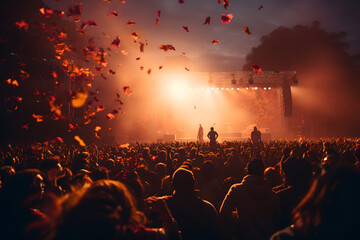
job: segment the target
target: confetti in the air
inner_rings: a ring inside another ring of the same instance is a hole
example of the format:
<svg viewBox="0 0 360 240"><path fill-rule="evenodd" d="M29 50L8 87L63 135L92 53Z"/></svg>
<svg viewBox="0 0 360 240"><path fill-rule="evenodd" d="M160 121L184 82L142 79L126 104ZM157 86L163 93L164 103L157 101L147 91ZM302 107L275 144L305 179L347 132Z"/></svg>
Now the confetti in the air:
<svg viewBox="0 0 360 240"><path fill-rule="evenodd" d="M254 72L256 73L260 73L262 70L261 66L257 64L252 64L251 66Z"/></svg>
<svg viewBox="0 0 360 240"><path fill-rule="evenodd" d="M176 50L172 45L168 44L164 45L160 45L158 48L163 51L166 52L169 50L174 50L175 51Z"/></svg>
<svg viewBox="0 0 360 240"><path fill-rule="evenodd" d="M74 139L78 142L80 146L84 146L85 148L86 145L84 141L78 136L76 136L78 135L74 136Z"/></svg>
<svg viewBox="0 0 360 240"><path fill-rule="evenodd" d="M23 20L20 20L14 23L18 28L19 29L24 29L22 30L27 31L29 27L28 23Z"/></svg>
<svg viewBox="0 0 360 240"><path fill-rule="evenodd" d="M231 22L229 21L233 18L233 14L226 14L228 15L222 14L221 19L222 23L227 24Z"/></svg>
<svg viewBox="0 0 360 240"><path fill-rule="evenodd" d="M244 27L243 30L243 32L247 34L247 35L251 35L251 33L248 27Z"/></svg>
<svg viewBox="0 0 360 240"><path fill-rule="evenodd" d="M210 25L210 24L211 19L209 15L208 17L206 17L204 24L205 25Z"/></svg>

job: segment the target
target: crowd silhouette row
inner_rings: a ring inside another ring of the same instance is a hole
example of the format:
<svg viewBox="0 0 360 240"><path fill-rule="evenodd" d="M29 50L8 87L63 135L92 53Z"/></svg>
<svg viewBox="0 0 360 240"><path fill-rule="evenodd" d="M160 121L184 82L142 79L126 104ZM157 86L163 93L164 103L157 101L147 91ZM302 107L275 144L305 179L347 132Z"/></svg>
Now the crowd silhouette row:
<svg viewBox="0 0 360 240"><path fill-rule="evenodd" d="M77 239L226 239L360 239L360 175L359 171L360 149L360 139L333 138L335 139L289 141L283 140L253 143L249 141L238 142L208 143L183 142L143 144L135 143L125 147L106 145L92 145L81 147L59 143L54 144L12 145L2 146L0 153L0 178L1 182L0 197L0 239L37 239L60 240Z"/></svg>

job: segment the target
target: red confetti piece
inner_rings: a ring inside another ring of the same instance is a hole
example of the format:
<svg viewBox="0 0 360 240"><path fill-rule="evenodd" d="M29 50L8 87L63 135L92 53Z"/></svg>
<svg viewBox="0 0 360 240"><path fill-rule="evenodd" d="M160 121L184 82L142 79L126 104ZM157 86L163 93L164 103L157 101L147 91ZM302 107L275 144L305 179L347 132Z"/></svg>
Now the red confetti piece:
<svg viewBox="0 0 360 240"><path fill-rule="evenodd" d="M110 113L109 112L106 116L107 119L109 120L113 120L115 118L114 114Z"/></svg>
<svg viewBox="0 0 360 240"><path fill-rule="evenodd" d="M186 66L185 69L186 71L190 71L190 68L189 70Z"/></svg>
<svg viewBox="0 0 360 240"><path fill-rule="evenodd" d="M147 74L149 74L150 75L152 70L150 69L148 69Z"/></svg>
<svg viewBox="0 0 360 240"><path fill-rule="evenodd" d="M223 5L225 9L226 11L227 9L227 8L229 5L229 1L227 0L223 0Z"/></svg>
<svg viewBox="0 0 360 240"><path fill-rule="evenodd" d="M156 25L159 25L159 20L160 19L156 18Z"/></svg>
<svg viewBox="0 0 360 240"><path fill-rule="evenodd" d="M216 45L217 44L219 43L219 40L212 40L212 44Z"/></svg>
<svg viewBox="0 0 360 240"><path fill-rule="evenodd" d="M33 118L35 118L37 122L43 122L43 116L42 115L32 114Z"/></svg>
<svg viewBox="0 0 360 240"><path fill-rule="evenodd" d="M137 33L135 32L134 32L130 35L135 39L135 43L137 41L139 37Z"/></svg>
<svg viewBox="0 0 360 240"><path fill-rule="evenodd" d="M208 18L207 16L203 25L210 25L211 18L210 17L209 15Z"/></svg>
<svg viewBox="0 0 360 240"><path fill-rule="evenodd" d="M159 70L161 70L163 67L164 66L159 66Z"/></svg>
<svg viewBox="0 0 360 240"><path fill-rule="evenodd" d="M49 9L41 8L39 10L41 14L48 18L53 14L53 10Z"/></svg>
<svg viewBox="0 0 360 240"><path fill-rule="evenodd" d="M179 4L184 4L184 1L183 0L179 0Z"/></svg>
<svg viewBox="0 0 360 240"><path fill-rule="evenodd" d="M254 72L256 73L260 73L262 70L261 66L257 64L252 64L251 66Z"/></svg>
<svg viewBox="0 0 360 240"><path fill-rule="evenodd" d="M169 50L173 50L174 52L176 50L172 45L168 44L164 45L160 45L158 48L163 51L166 52Z"/></svg>
<svg viewBox="0 0 360 240"><path fill-rule="evenodd" d="M79 127L77 123L74 125L70 123L69 126L69 130L75 129Z"/></svg>
<svg viewBox="0 0 360 240"><path fill-rule="evenodd" d="M93 21L90 20L86 23L90 26L98 27L98 25Z"/></svg>
<svg viewBox="0 0 360 240"><path fill-rule="evenodd" d="M59 78L57 73L55 72L57 71L52 71L51 74L54 79L55 79Z"/></svg>
<svg viewBox="0 0 360 240"><path fill-rule="evenodd" d="M183 26L183 29L187 32L189 32L189 30L187 26Z"/></svg>
<svg viewBox="0 0 360 240"><path fill-rule="evenodd" d="M137 23L131 20L130 19L126 25L131 26L131 25L135 25Z"/></svg>
<svg viewBox="0 0 360 240"><path fill-rule="evenodd" d="M160 17L161 11L159 10L157 10L157 16Z"/></svg>
<svg viewBox="0 0 360 240"><path fill-rule="evenodd" d="M110 69L108 71L109 74L114 75L115 73L116 72Z"/></svg>
<svg viewBox="0 0 360 240"><path fill-rule="evenodd" d="M263 10L263 5L260 5L258 9L260 11L262 8Z"/></svg>
<svg viewBox="0 0 360 240"><path fill-rule="evenodd" d="M112 41L111 46L114 46L118 48L120 43L120 41L119 37L117 37Z"/></svg>
<svg viewBox="0 0 360 240"><path fill-rule="evenodd" d="M231 22L229 21L233 18L233 14L226 14L228 15L222 14L221 19L222 23L227 24Z"/></svg>
<svg viewBox="0 0 360 240"><path fill-rule="evenodd" d="M86 146L85 142L78 136L74 136L74 139L78 142L80 146Z"/></svg>
<svg viewBox="0 0 360 240"><path fill-rule="evenodd" d="M110 14L116 17L118 16L118 13L114 10L115 11L110 11Z"/></svg>
<svg viewBox="0 0 360 240"><path fill-rule="evenodd" d="M128 85L125 85L123 88L124 94L127 94L125 95L130 96L132 93Z"/></svg>
<svg viewBox="0 0 360 240"><path fill-rule="evenodd" d="M248 27L244 27L243 32L247 34L247 35L251 35L251 33Z"/></svg>
<svg viewBox="0 0 360 240"><path fill-rule="evenodd" d="M102 104L101 106L98 106L96 110L96 112L99 112L105 110L105 108Z"/></svg>
<svg viewBox="0 0 360 240"><path fill-rule="evenodd" d="M15 27L16 25L18 29L24 29L22 30L27 31L29 27L28 22L27 24L24 20L20 20L14 23L15 25Z"/></svg>

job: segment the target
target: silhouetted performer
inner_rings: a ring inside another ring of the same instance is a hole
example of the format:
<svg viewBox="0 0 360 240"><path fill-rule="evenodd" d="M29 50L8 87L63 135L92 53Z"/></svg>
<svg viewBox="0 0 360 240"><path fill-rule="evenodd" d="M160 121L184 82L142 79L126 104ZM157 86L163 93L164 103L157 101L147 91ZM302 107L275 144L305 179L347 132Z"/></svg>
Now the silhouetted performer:
<svg viewBox="0 0 360 240"><path fill-rule="evenodd" d="M252 143L257 145L258 144L261 142L261 132L257 130L257 127L255 126L253 131L251 133L251 139Z"/></svg>
<svg viewBox="0 0 360 240"><path fill-rule="evenodd" d="M199 128L197 137L199 142L199 143L203 143L204 142L203 137L203 126L202 128L201 124L199 124Z"/></svg>
<svg viewBox="0 0 360 240"><path fill-rule="evenodd" d="M210 131L207 136L210 140L210 147L213 151L215 149L216 145L216 139L218 138L218 134L215 130L214 132L214 128L212 127L211 126Z"/></svg>

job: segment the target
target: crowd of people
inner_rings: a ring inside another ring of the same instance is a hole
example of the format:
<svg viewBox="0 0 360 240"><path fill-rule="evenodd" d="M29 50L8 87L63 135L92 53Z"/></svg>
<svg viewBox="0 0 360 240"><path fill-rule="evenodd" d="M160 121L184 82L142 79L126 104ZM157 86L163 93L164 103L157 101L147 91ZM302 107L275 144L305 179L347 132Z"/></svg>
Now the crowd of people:
<svg viewBox="0 0 360 240"><path fill-rule="evenodd" d="M90 145L83 147L58 143L38 143L30 145L12 145L2 146L0 152L0 239L47 239L51 240L80 239L259 239L360 239L360 175L359 171L360 149L360 139L335 138L318 140L277 140L266 142L253 142L249 141L212 143L180 142L143 144L137 143L119 146L103 145Z"/></svg>

